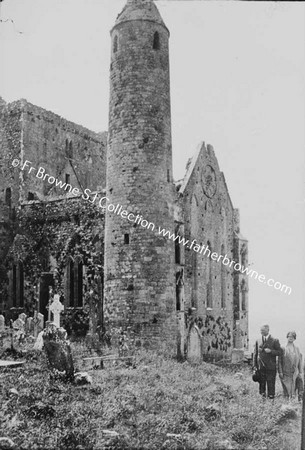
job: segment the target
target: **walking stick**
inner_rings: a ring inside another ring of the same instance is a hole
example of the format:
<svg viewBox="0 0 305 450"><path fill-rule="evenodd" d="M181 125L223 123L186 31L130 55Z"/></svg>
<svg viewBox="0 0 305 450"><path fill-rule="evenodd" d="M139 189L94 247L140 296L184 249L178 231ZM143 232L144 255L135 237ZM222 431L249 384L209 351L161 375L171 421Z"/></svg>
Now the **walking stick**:
<svg viewBox="0 0 305 450"><path fill-rule="evenodd" d="M305 450L305 389L303 392L303 396L302 413L302 423L301 440L301 450ZM304 383L305 381L305 371L304 373ZM304 385L305 387L305 384Z"/></svg>

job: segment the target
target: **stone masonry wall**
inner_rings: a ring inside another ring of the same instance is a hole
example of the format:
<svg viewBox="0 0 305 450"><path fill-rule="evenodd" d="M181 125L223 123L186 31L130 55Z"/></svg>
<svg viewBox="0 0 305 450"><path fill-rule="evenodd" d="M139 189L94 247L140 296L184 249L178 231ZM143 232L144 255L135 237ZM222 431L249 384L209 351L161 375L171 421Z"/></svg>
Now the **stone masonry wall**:
<svg viewBox="0 0 305 450"><path fill-rule="evenodd" d="M206 343L204 351L208 353L213 348L208 337L215 340L215 350L230 352L232 348L233 314L233 269L209 257L208 250L204 255L204 249L201 253L194 251L199 249L196 245L208 245L211 252L215 252L219 255L227 256L231 261L233 257L234 227L233 214L234 210L229 196L223 174L220 170L212 147L203 144L198 155L196 162L192 164L192 171L183 192L183 203L185 226L185 238L191 242L194 238L196 242L191 249L185 246L185 309L189 311L191 321L196 318L196 322L200 329L205 327L204 337ZM213 336L213 329L218 327L224 334L222 341L226 344L216 346L217 336Z"/></svg>
<svg viewBox="0 0 305 450"><path fill-rule="evenodd" d="M19 189L19 172L14 169L11 163L14 158L20 158L21 146L22 116L21 108L16 108L12 105L6 105L3 101L0 113L0 260L2 261L6 254L13 239L13 222L15 213L15 209L18 204L20 192Z"/></svg>
<svg viewBox="0 0 305 450"><path fill-rule="evenodd" d="M26 168L23 172L23 181L22 200L30 200L29 191L34 195L34 199L43 196L51 197L63 195L71 188L61 188L42 179L42 174L48 174L81 190L81 192L86 189L95 190L105 188L106 133L98 134L64 119L55 114L26 102L23 115L24 123L24 160L28 159L38 171L41 166L46 172L41 171L41 175L34 175L34 171L29 174Z"/></svg>
<svg viewBox="0 0 305 450"><path fill-rule="evenodd" d="M34 203L40 200L63 198L73 188L78 188L81 194L85 196L84 202L92 199L91 192L105 189L106 181L106 169L105 165L106 151L106 133L95 133L83 127L68 121L53 113L31 104L25 100L20 100L7 105L1 98L0 105L0 304L1 310L5 309L5 303L11 294L11 278L7 272L5 265L5 259L12 245L19 226L16 216L17 208L21 205L30 202ZM56 187L54 183L49 183L47 177L43 181L43 177L46 173L62 182L65 188ZM15 158L21 162L18 167L13 167L12 163ZM22 165L28 160L27 166L22 170Z"/></svg>
<svg viewBox="0 0 305 450"><path fill-rule="evenodd" d="M168 42L168 32L165 26L153 21L137 20L120 23L112 31L112 50L110 76L110 98L109 133L107 163L107 196L112 205L120 204L129 213L141 215L147 222L137 224L107 210L106 216L105 257L105 318L111 326L130 326L140 339L151 343L166 340L176 345L175 283L174 244L168 239L157 235L156 230L160 227L173 231L173 195L170 102ZM153 48L155 32L159 34L158 48Z"/></svg>

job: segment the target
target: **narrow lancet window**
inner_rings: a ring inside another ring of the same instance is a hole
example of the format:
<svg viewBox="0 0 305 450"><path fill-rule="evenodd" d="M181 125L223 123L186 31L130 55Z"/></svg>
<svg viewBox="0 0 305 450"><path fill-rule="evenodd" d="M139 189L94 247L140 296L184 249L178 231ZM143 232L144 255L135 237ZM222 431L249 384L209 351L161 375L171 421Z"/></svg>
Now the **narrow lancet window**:
<svg viewBox="0 0 305 450"><path fill-rule="evenodd" d="M113 45L113 51L115 54L118 50L118 37L117 34L114 38Z"/></svg>
<svg viewBox="0 0 305 450"><path fill-rule="evenodd" d="M160 48L160 37L158 32L156 32L154 33L153 44L153 49L155 50L159 50Z"/></svg>

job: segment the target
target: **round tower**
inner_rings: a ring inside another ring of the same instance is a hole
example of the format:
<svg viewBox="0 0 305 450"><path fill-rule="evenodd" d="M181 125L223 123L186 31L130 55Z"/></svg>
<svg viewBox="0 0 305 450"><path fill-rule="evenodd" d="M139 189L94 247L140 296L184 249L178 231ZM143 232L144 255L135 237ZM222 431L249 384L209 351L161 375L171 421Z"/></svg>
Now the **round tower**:
<svg viewBox="0 0 305 450"><path fill-rule="evenodd" d="M166 340L174 344L176 340L175 266L173 241L159 234L159 228L174 232L173 207L173 198L171 132L168 31L155 4L149 0L128 0L111 31L110 97L107 161L106 194L107 198L105 244L105 277L104 316L107 329L122 327L132 330L142 343L147 342L154 344Z"/></svg>

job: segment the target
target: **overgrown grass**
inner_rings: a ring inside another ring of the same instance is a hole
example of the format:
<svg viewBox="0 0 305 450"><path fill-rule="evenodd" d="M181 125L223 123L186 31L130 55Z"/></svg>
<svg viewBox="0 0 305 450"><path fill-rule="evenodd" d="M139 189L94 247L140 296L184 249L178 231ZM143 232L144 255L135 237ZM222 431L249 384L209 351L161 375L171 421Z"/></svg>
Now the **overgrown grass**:
<svg viewBox="0 0 305 450"><path fill-rule="evenodd" d="M193 365L187 362L183 363L146 351L137 353L135 368L109 365L105 370L92 371L93 385L78 386L57 381L50 381L44 354L28 353L28 360L24 367L0 372L1 391L0 436L10 437L19 449L186 449L259 449L282 450L298 448L300 420L283 422L280 413L283 397L277 397L274 402L262 401L259 396L257 384L252 382L249 367L220 367L204 363ZM74 348L74 355L78 357L78 368L81 356L86 354L86 348L78 344ZM298 434L287 436L285 426L294 428ZM300 405L295 405L300 419ZM235 372L242 372L238 377ZM277 392L282 391L277 385Z"/></svg>

